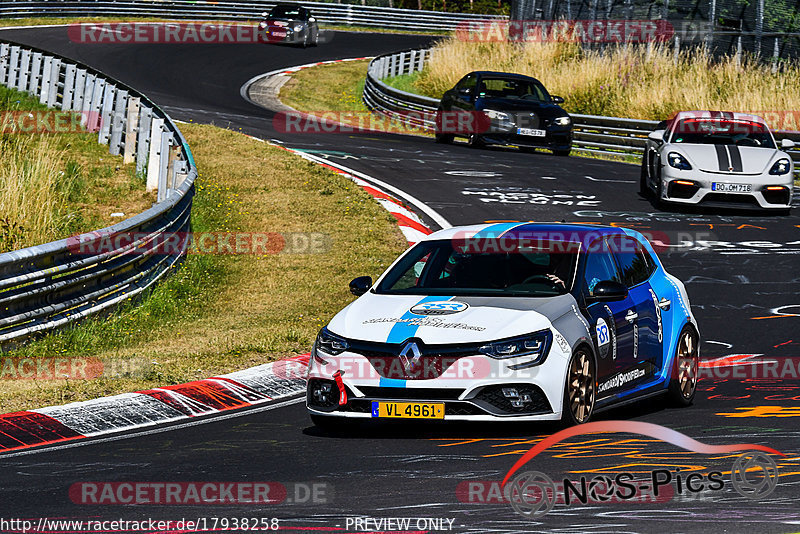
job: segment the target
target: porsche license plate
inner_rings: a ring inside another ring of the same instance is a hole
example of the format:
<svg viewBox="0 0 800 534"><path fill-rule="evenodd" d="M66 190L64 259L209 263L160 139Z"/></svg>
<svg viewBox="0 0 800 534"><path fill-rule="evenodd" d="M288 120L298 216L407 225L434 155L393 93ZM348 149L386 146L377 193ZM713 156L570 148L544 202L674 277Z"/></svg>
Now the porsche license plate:
<svg viewBox="0 0 800 534"><path fill-rule="evenodd" d="M546 136L546 132L545 130L526 128L517 128L517 135L529 136L542 137Z"/></svg>
<svg viewBox="0 0 800 534"><path fill-rule="evenodd" d="M729 193L752 193L752 184L723 183L714 182L712 185L712 191L718 192Z"/></svg>
<svg viewBox="0 0 800 534"><path fill-rule="evenodd" d="M397 402L372 401L372 417L383 418L431 419L444 419L444 403L438 403Z"/></svg>

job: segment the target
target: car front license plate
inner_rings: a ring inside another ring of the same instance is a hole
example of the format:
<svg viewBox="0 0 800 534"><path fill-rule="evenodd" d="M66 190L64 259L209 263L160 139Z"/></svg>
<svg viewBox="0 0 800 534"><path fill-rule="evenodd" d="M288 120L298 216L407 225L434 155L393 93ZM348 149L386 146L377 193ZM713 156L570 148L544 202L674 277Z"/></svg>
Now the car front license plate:
<svg viewBox="0 0 800 534"><path fill-rule="evenodd" d="M723 183L719 183L715 182L712 185L712 191L718 192L729 193L752 193L752 184Z"/></svg>
<svg viewBox="0 0 800 534"><path fill-rule="evenodd" d="M444 419L444 403L438 403L395 402L372 401L372 417L383 418L431 419Z"/></svg>
<svg viewBox="0 0 800 534"><path fill-rule="evenodd" d="M542 137L546 136L546 132L545 130L525 128L517 128L517 135L529 136Z"/></svg>
<svg viewBox="0 0 800 534"><path fill-rule="evenodd" d="M286 32L284 31L277 30L273 30L269 32L271 33L270 34L275 37L282 38L286 37Z"/></svg>

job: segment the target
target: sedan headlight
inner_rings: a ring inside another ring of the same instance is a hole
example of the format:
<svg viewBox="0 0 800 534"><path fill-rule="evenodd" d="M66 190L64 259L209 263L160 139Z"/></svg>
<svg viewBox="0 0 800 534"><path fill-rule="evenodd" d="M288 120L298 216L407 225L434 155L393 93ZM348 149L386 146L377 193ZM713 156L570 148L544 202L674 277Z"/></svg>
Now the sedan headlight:
<svg viewBox="0 0 800 534"><path fill-rule="evenodd" d="M786 174L790 171L791 167L791 163L787 158L782 158L775 162L769 172L770 175L782 175Z"/></svg>
<svg viewBox="0 0 800 534"><path fill-rule="evenodd" d="M512 369L521 369L540 364L547 357L552 340L552 332L549 330L543 330L532 334L498 341L480 347L479 352L496 359L504 359L524 357L528 359L521 363L508 366Z"/></svg>
<svg viewBox="0 0 800 534"><path fill-rule="evenodd" d="M489 109L485 109L484 112L490 119L495 120L502 121L511 122L513 121L512 116L508 113L501 111Z"/></svg>
<svg viewBox="0 0 800 534"><path fill-rule="evenodd" d="M555 124L563 126L567 126L567 125L571 124L571 118L568 116L564 116L562 117L558 117L554 120Z"/></svg>
<svg viewBox="0 0 800 534"><path fill-rule="evenodd" d="M693 168L689 163L684 156L679 153L675 152L670 152L667 157L668 163L671 167L682 170L690 170Z"/></svg>
<svg viewBox="0 0 800 534"><path fill-rule="evenodd" d="M313 355L316 360L323 364L327 363L323 358L325 355L332 356L338 355L348 349L349 345L346 339L330 332L327 327L323 327L319 333L315 342L314 347Z"/></svg>
<svg viewBox="0 0 800 534"><path fill-rule="evenodd" d="M294 25L293 29L295 32L299 32L303 30L303 25L301 24L298 24Z"/></svg>
<svg viewBox="0 0 800 534"><path fill-rule="evenodd" d="M267 27L267 23L264 21L263 21L259 23L259 28L261 29L265 29Z"/></svg>

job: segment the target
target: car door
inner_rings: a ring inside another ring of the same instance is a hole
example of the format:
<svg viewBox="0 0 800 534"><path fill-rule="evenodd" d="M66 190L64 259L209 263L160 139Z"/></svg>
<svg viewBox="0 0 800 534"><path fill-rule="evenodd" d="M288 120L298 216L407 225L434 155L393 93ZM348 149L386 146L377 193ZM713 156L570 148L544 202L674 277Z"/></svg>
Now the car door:
<svg viewBox="0 0 800 534"><path fill-rule="evenodd" d="M585 313L589 319L597 353L598 385L598 398L604 397L615 392L615 388L608 385L620 369L619 361L627 361L632 358L633 344L633 326L627 317L628 312L635 307L630 296L622 300L605 302L595 301L591 298L591 292L597 283L608 280L621 282L621 274L605 240L600 238L588 246L584 256L581 289Z"/></svg>
<svg viewBox="0 0 800 534"><path fill-rule="evenodd" d="M613 236L608 241L614 253L623 283L627 286L633 306L633 313L627 314L633 328L633 349L628 359L619 360L619 371L625 372L635 368L640 369L648 375L660 368L663 353L662 349L663 333L659 303L660 298L651 287L649 280L655 269L655 262L636 239L626 236ZM648 361L650 365L643 364Z"/></svg>

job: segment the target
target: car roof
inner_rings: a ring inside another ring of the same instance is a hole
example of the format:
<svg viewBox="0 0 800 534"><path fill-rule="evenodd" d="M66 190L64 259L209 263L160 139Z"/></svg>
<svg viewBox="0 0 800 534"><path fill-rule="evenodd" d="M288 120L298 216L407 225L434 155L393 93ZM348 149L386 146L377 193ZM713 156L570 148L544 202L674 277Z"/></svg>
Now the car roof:
<svg viewBox="0 0 800 534"><path fill-rule="evenodd" d="M519 236L527 234L535 234L537 238L542 239L549 234L557 241L584 242L589 238L602 235L628 235L639 238L640 233L629 230L610 226L569 223L502 222L499 223L488 223L465 226L457 226L435 232L425 237L420 241L428 241L458 238L487 238L487 239Z"/></svg>
<svg viewBox="0 0 800 534"><path fill-rule="evenodd" d="M694 111L682 111L677 113L670 121L679 121L685 119L695 118L704 119L727 120L745 120L766 125L766 121L759 116L751 114L737 112L723 111L696 110Z"/></svg>
<svg viewBox="0 0 800 534"><path fill-rule="evenodd" d="M539 80L531 76L516 73L512 73L495 71L473 71L468 74L476 74L482 77L487 76L493 76L505 78L523 79L530 80L534 80L540 83Z"/></svg>

